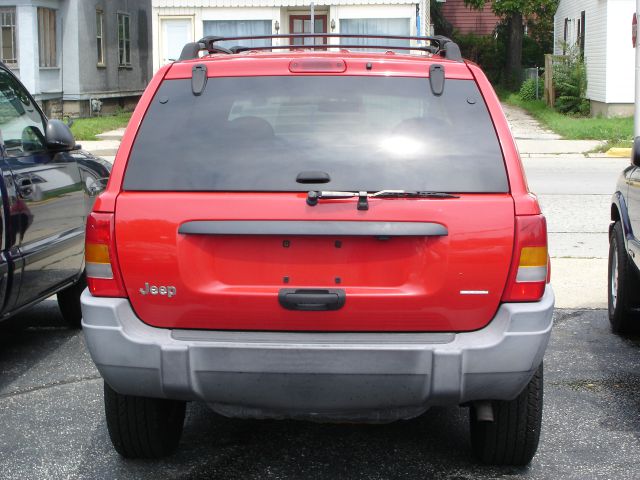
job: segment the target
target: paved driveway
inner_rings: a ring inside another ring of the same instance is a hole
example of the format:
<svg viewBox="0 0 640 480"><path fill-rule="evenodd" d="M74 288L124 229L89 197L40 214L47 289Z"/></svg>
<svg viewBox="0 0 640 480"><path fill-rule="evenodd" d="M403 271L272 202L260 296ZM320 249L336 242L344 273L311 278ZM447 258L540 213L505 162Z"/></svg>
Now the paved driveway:
<svg viewBox="0 0 640 480"><path fill-rule="evenodd" d="M546 360L544 426L539 453L527 469L482 467L473 462L469 446L467 409L437 407L418 419L386 425L326 425L289 421L246 421L226 419L209 412L203 404L189 404L184 434L178 454L161 461L127 461L120 458L110 445L104 419L101 391L102 384L83 344L82 333L65 330L54 302L48 301L16 320L26 328L0 332L0 479L186 479L209 478L232 479L394 479L399 478L470 479L639 479L637 460L640 456L640 415L640 340L619 338L610 334L604 310L561 310L556 312L556 325Z"/></svg>

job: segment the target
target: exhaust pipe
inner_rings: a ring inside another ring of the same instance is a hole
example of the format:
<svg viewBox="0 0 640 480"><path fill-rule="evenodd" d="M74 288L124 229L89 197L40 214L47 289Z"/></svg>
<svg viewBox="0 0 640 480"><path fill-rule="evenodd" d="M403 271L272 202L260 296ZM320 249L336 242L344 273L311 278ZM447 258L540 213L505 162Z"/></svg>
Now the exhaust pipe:
<svg viewBox="0 0 640 480"><path fill-rule="evenodd" d="M480 422L494 422L494 415L493 406L491 401L479 401L473 403L474 410L475 412L476 420Z"/></svg>

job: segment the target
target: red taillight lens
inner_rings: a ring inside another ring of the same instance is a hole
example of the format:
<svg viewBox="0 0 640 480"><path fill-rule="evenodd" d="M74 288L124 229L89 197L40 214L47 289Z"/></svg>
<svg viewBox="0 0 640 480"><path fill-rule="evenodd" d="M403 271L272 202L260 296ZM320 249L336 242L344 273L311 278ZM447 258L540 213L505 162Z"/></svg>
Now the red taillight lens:
<svg viewBox="0 0 640 480"><path fill-rule="evenodd" d="M547 244L547 235L546 220L543 215L533 215L529 216L516 216L514 250L509 277L502 299L503 302L522 302L537 301L541 299L544 293L546 285L549 280L549 260Z"/></svg>
<svg viewBox="0 0 640 480"><path fill-rule="evenodd" d="M107 297L127 297L122 280L116 254L114 232L114 213L98 213L92 212L87 220L85 247L86 272L88 287L92 295Z"/></svg>

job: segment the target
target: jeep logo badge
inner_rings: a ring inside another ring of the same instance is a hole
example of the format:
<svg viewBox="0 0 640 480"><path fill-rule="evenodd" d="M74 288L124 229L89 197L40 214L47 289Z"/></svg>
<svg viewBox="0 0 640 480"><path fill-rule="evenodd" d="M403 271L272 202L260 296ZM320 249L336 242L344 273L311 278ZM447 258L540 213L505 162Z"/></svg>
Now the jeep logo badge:
<svg viewBox="0 0 640 480"><path fill-rule="evenodd" d="M145 295L149 294L154 295L159 295L166 296L170 298L176 295L177 291L175 286L160 286L150 285L147 281L144 288L139 289L140 294Z"/></svg>

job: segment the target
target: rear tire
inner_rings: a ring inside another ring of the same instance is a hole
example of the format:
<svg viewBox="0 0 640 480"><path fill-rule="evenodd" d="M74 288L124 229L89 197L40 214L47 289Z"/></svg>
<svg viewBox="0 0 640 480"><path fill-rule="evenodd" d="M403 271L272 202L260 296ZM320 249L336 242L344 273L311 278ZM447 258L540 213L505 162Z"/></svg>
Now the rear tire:
<svg viewBox="0 0 640 480"><path fill-rule="evenodd" d="M71 328L77 329L81 328L81 323L82 317L80 297L83 291L87 286L85 274L83 273L76 283L57 293L57 299L58 305L66 324Z"/></svg>
<svg viewBox="0 0 640 480"><path fill-rule="evenodd" d="M177 448L182 433L187 402L171 400L133 396L119 394L105 382L104 389L105 410L107 425L111 441L116 451L125 458L161 458L174 452Z"/></svg>
<svg viewBox="0 0 640 480"><path fill-rule="evenodd" d="M624 234L622 225L619 221L614 224L610 236L608 275L608 309L609 319L613 332L620 334L632 333L638 330L638 315L633 312L633 303L636 299L638 282L634 271L634 267L628 257L624 240Z"/></svg>
<svg viewBox="0 0 640 480"><path fill-rule="evenodd" d="M494 422L481 422L477 420L475 412L472 407L470 420L471 442L475 456L484 464L501 465L524 466L529 464L537 451L542 421L543 399L543 368L541 364L527 386L516 399L509 401L492 401Z"/></svg>

